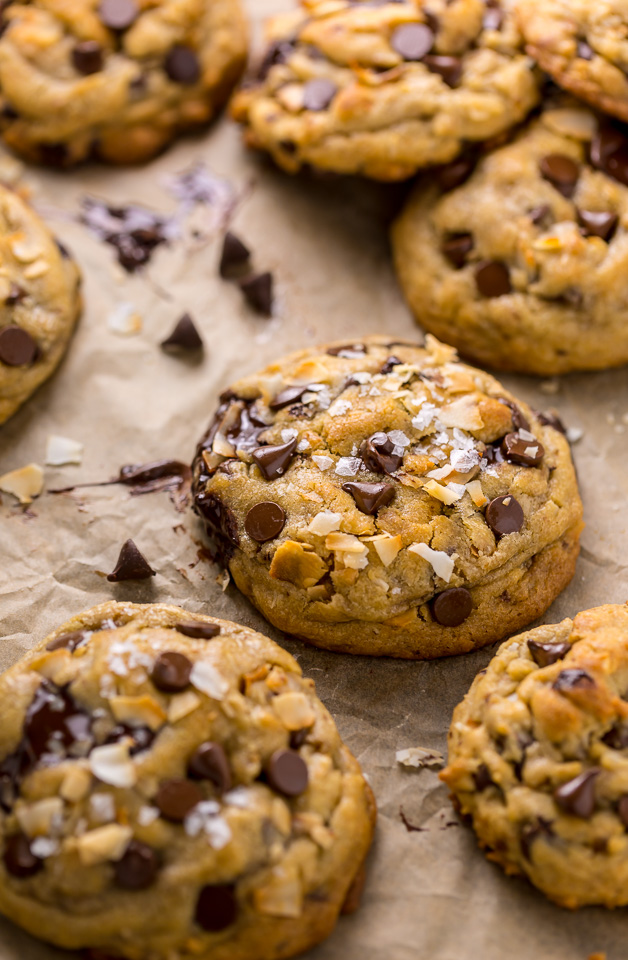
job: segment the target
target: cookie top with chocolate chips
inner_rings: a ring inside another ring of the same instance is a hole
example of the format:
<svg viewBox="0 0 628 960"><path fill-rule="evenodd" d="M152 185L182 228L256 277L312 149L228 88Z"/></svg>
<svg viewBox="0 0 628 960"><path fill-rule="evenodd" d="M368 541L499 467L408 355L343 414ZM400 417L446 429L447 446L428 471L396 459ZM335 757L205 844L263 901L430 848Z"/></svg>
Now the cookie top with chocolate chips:
<svg viewBox="0 0 628 960"><path fill-rule="evenodd" d="M371 844L375 802L356 761L343 744L332 719L292 657L266 637L238 625L161 604L141 605L109 602L72 618L0 677L0 849L0 910L32 934L65 949L96 948L107 955L162 960L187 953L193 942L195 958L221 960L235 956L257 960L299 953L329 934Z"/></svg>
<svg viewBox="0 0 628 960"><path fill-rule="evenodd" d="M296 353L233 385L223 396L211 426L199 445L194 467L195 506L210 535L217 558L226 564L239 587L277 627L324 647L351 652L410 657L433 657L463 652L496 640L540 614L571 577L578 548L581 507L568 445L563 435L520 403L490 375L460 363L454 351L429 336L424 347L376 336Z"/></svg>
<svg viewBox="0 0 628 960"><path fill-rule="evenodd" d="M54 371L65 352L79 314L81 305L79 269L65 248L55 239L36 213L12 190L0 184L0 424L7 420Z"/></svg>
<svg viewBox="0 0 628 960"><path fill-rule="evenodd" d="M449 761L441 776L451 789L460 813L471 817L479 840L490 859L501 864L509 874L523 874L552 900L569 908L595 904L612 907L628 905L628 894L623 880L628 849L628 705L626 701L628 669L628 605L606 605L580 613L572 620L537 628L506 641L485 670L478 675L463 702L456 708L449 736Z"/></svg>
<svg viewBox="0 0 628 960"><path fill-rule="evenodd" d="M408 301L419 323L476 361L500 369L547 375L617 366L628 362L628 129L599 116L572 98L551 96L542 114L525 127L513 142L481 158L474 171L471 163L451 191L436 183L419 185L393 229L393 246L397 272Z"/></svg>
<svg viewBox="0 0 628 960"><path fill-rule="evenodd" d="M399 180L412 176L417 169L454 160L465 143L488 140L519 124L539 100L539 85L510 12L510 0L351 0L307 0L300 12L275 18L267 26L268 49L257 71L235 99L232 113L244 126L247 145L269 151L280 166L293 173L305 165L341 173L360 174L380 180Z"/></svg>

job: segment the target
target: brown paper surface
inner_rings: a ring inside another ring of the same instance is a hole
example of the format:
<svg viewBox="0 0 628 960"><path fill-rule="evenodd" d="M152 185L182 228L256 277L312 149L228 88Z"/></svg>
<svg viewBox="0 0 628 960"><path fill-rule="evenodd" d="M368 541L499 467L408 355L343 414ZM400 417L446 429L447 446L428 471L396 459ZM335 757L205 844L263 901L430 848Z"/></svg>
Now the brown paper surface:
<svg viewBox="0 0 628 960"><path fill-rule="evenodd" d="M260 158L245 155L235 127L225 119L203 137L182 142L146 168L132 170L86 167L65 175L33 169L23 172L35 203L76 256L84 272L85 312L61 371L0 431L0 474L34 461L43 465L47 436L58 433L85 444L82 466L45 467L46 489L110 478L124 465L166 457L189 461L222 388L290 350L334 339L379 332L409 338L417 332L394 280L385 223L406 189L330 178L289 178ZM232 619L268 633L295 654L317 688L376 791L380 818L362 909L341 922L331 939L309 954L309 960L534 960L586 960L591 952L607 952L609 960L625 959L628 918L623 910L586 909L572 914L549 903L524 881L507 878L480 854L471 830L458 824L436 770L406 770L395 762L396 749L424 745L444 752L451 711L494 651L430 663L412 663L334 655L291 641L274 631L231 585L223 594L216 567L199 558L200 527L190 511L177 514L166 492L133 498L125 486L104 486L64 495L43 494L26 513L6 494L0 501L0 668L5 668L66 618L107 599L177 602L192 610ZM575 449L587 523L576 578L545 616L550 623L594 605L628 600L627 464L628 372L624 370L549 381L504 376L504 384L537 408L556 407L568 425L584 432ZM201 161L240 196L232 225L253 249L257 269L273 270L277 286L276 318L260 319L245 306L237 288L216 276L222 208L199 208L188 218L183 237L158 250L147 270L130 277L117 268L113 251L76 220L82 196L96 195L116 204L134 202L172 213L177 205L164 186L164 177ZM184 310L191 311L207 345L198 365L164 354L158 346ZM132 536L158 573L151 582L110 585L102 574L113 569L122 541ZM64 957L0 920L1 960L47 960ZM118 303L132 303L144 322L138 336L120 337L108 328L107 317ZM253 17L287 7L287 0L248 0ZM194 225L210 234L206 243L190 239ZM420 831L410 833L400 819L400 809Z"/></svg>

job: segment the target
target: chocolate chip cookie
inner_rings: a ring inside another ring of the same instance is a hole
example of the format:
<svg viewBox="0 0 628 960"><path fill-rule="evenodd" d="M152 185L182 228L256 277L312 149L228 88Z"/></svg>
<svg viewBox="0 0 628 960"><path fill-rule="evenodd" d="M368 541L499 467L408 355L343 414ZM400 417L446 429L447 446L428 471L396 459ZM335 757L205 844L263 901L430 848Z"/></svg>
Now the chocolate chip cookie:
<svg viewBox="0 0 628 960"><path fill-rule="evenodd" d="M625 72L628 62L628 7L624 0L542 0L515 0L516 12L529 52L557 84L604 111L628 122L628 79Z"/></svg>
<svg viewBox="0 0 628 960"><path fill-rule="evenodd" d="M237 585L276 627L323 647L351 653L427 658L456 654L496 641L541 614L571 578L578 551L581 505L567 441L547 419L520 403L491 376L459 362L454 350L428 336L425 347L374 337L298 352L235 384L224 395L210 427L199 446L193 468L195 505L213 542L216 557L227 566Z"/></svg>
<svg viewBox="0 0 628 960"><path fill-rule="evenodd" d="M157 153L181 131L207 123L224 102L243 69L246 55L247 33L240 0L70 0L10 0L2 7L2 31L0 41L0 132L8 146L31 161L57 167L67 167L94 155L111 163L143 162Z"/></svg>
<svg viewBox="0 0 628 960"><path fill-rule="evenodd" d="M419 185L393 229L394 258L401 285L418 322L475 361L501 369L544 375L612 367L628 362L628 137L625 131L576 102L568 99L548 106L512 143L482 158L473 173L471 161L463 172L468 180L451 191L436 183Z"/></svg>
<svg viewBox="0 0 628 960"><path fill-rule="evenodd" d="M485 671L478 675L463 702L455 710L449 738L449 765L440 776L449 785L462 815L469 816L488 858L502 865L509 874L523 874L551 899L568 908L594 904L616 907L628 904L628 890L624 881L628 859L628 715L626 684L628 657L628 606L607 605L580 613L573 619L531 630L504 643Z"/></svg>
<svg viewBox="0 0 628 960"><path fill-rule="evenodd" d="M358 765L340 739L334 723L293 658L266 637L237 625L167 606L108 602L71 619L0 677L2 720L0 727L0 910L37 937L67 949L92 948L97 954L139 960L169 960L173 958L277 960L297 954L329 935L371 843L375 815L373 798Z"/></svg>
<svg viewBox="0 0 628 960"><path fill-rule="evenodd" d="M306 164L320 169L384 180L408 179L417 169L453 160L466 142L487 140L520 123L539 100L538 84L510 12L510 4L494 0L344 0L302 2L302 11L272 20L268 27L268 49L257 73L235 99L232 113L245 127L246 144L268 151L286 171L295 172Z"/></svg>
<svg viewBox="0 0 628 960"><path fill-rule="evenodd" d="M57 242L33 210L13 191L0 184L0 424L9 418L22 404L54 371L65 352L79 314L81 305L79 269L66 249Z"/></svg>

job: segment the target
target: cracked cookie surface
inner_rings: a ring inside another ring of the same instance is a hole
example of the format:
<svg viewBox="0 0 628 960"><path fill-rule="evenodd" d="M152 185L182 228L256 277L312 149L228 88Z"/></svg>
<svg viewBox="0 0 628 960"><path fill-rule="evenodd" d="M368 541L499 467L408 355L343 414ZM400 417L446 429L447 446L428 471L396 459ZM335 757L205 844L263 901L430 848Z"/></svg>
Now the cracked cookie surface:
<svg viewBox="0 0 628 960"><path fill-rule="evenodd" d="M70 619L0 677L3 722L0 731L0 905L2 912L34 935L66 949L88 948L133 960L204 960L277 960L301 952L329 935L371 844L375 817L374 800L357 762L343 744L332 719L294 659L271 640L244 627L161 604L145 605L109 602Z"/></svg>
<svg viewBox="0 0 628 960"><path fill-rule="evenodd" d="M0 424L7 420L53 372L63 357L81 309L80 275L77 265L62 245L58 244L48 229L33 210L14 192L0 185Z"/></svg>
<svg viewBox="0 0 628 960"><path fill-rule="evenodd" d="M449 761L441 777L450 787L461 813L471 818L482 848L510 874L523 874L552 900L569 908L595 904L614 907L628 904L628 705L626 698L628 675L628 606L608 605L579 613L573 620L537 628L504 642L486 670L478 675L463 702L455 710L449 738Z"/></svg>
<svg viewBox="0 0 628 960"><path fill-rule="evenodd" d="M492 376L459 362L454 350L428 336L425 347L378 337L301 351L234 385L223 396L211 427L199 445L194 467L195 506L236 584L276 627L323 647L347 652L425 658L461 653L494 641L541 614L571 578L578 551L581 506L568 444L559 431L511 396Z"/></svg>
<svg viewBox="0 0 628 960"><path fill-rule="evenodd" d="M334 0L305 0L299 12L272 19L267 28L269 46L258 72L234 99L233 114L244 126L247 145L269 151L278 165L293 173L305 165L346 174L360 174L383 181L405 179L421 168L454 160L466 141L481 141L497 136L523 120L539 99L538 83L507 4L487 3L482 0L405 0L401 2Z"/></svg>
<svg viewBox="0 0 628 960"><path fill-rule="evenodd" d="M247 29L239 0L34 0L17 0L3 5L0 44L0 131L7 145L29 160L57 167L69 166L94 155L111 163L131 163L149 160L180 132L207 123L224 103L242 71L246 59Z"/></svg>
<svg viewBox="0 0 628 960"><path fill-rule="evenodd" d="M419 323L476 361L499 369L546 375L616 366L628 362L628 140L624 130L567 97L550 105L511 143L482 158L465 183L445 194L436 184L418 186L392 230L395 267L406 297Z"/></svg>

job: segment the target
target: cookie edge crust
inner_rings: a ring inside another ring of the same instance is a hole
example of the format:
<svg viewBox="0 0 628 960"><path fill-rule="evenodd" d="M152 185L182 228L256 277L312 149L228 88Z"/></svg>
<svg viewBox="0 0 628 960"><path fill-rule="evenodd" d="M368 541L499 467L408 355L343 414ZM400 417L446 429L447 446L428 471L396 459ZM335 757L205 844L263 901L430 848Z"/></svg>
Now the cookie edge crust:
<svg viewBox="0 0 628 960"><path fill-rule="evenodd" d="M534 58L542 69L555 81L557 85L570 92L580 99L584 100L602 112L611 114L624 122L628 122L628 99L615 97L604 93L588 76L576 77L571 65L572 61L551 52L540 44L528 43L525 48L529 55Z"/></svg>

